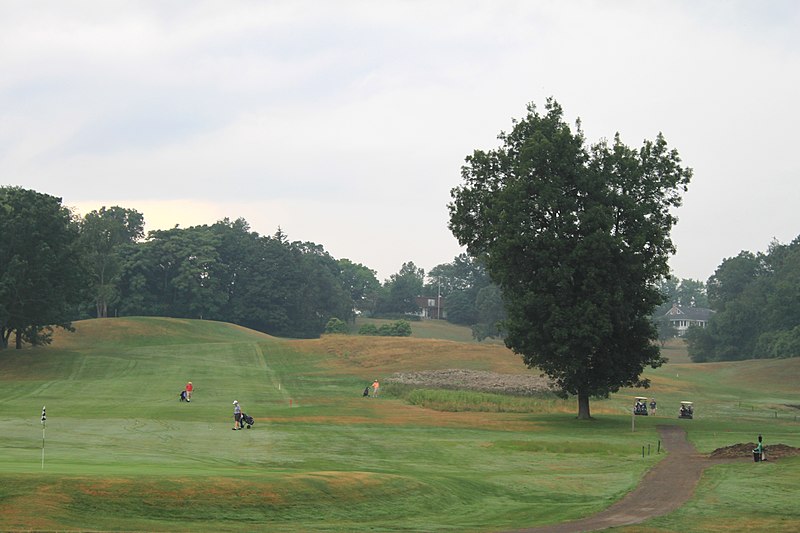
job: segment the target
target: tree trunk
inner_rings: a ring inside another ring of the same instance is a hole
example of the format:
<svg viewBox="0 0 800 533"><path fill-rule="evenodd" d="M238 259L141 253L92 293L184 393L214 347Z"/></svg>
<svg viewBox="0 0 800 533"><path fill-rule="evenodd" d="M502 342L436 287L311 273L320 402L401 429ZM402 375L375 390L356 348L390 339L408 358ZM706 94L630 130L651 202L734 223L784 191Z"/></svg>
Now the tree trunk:
<svg viewBox="0 0 800 533"><path fill-rule="evenodd" d="M589 398L589 394L583 391L579 391L578 398L578 419L585 420L591 419L590 413Z"/></svg>
<svg viewBox="0 0 800 533"><path fill-rule="evenodd" d="M15 346L17 350L22 349L22 331L18 329L15 332Z"/></svg>

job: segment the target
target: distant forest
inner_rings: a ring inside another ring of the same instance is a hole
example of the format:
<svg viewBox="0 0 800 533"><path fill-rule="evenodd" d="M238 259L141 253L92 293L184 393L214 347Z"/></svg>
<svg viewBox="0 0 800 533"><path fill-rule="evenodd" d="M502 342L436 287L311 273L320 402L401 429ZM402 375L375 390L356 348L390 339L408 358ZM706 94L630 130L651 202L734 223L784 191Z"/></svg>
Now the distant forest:
<svg viewBox="0 0 800 533"><path fill-rule="evenodd" d="M691 328L687 333L690 356L694 362L737 360L755 358L779 358L800 356L800 235L787 245L772 241L766 253L740 252L737 256L725 259L706 283L709 304L716 312L705 329Z"/></svg>
<svg viewBox="0 0 800 533"><path fill-rule="evenodd" d="M0 188L0 346L48 343L53 327L70 328L72 320L121 316L159 316L227 321L280 337L317 338L332 318L352 324L357 315L396 318L419 312L418 296L441 300L444 320L471 327L476 340L503 336L501 324L506 315L502 295L477 259L463 254L426 272L409 261L382 283L368 266L332 257L319 243L292 241L279 229L266 237L252 231L245 219L225 219L209 225L144 232L144 216L137 211L113 205L76 217L56 197L17 187ZM716 311L707 328L690 328L687 337L691 359L697 362L800 355L800 236L787 246L773 241L765 255L746 252L724 260L707 282L674 278L662 281L663 304L652 316L657 325L671 305L709 307ZM662 339L671 333L659 328Z"/></svg>
<svg viewBox="0 0 800 533"><path fill-rule="evenodd" d="M15 345L48 343L53 326L69 328L72 320L121 316L159 316L227 321L280 337L301 338L319 337L332 317L352 324L357 315L395 318L418 312L417 297L423 296L447 299L449 321L473 327L480 338L498 334L496 324L502 317L502 301L478 263L462 254L449 264L438 265L427 274L410 261L381 284L374 270L349 260L333 258L319 243L292 241L278 228L274 235L263 236L251 230L245 219L223 220L211 225L143 232L144 218L138 211L117 206L104 207L77 218L62 204L60 198L17 187L1 187L0 200L0 330L3 348L12 340Z"/></svg>

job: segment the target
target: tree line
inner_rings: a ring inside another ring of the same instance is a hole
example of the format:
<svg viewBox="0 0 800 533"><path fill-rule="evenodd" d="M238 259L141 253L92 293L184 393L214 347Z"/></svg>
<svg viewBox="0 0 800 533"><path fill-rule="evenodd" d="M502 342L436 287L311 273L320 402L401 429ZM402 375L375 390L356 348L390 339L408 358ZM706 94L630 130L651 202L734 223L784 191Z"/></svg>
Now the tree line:
<svg viewBox="0 0 800 533"><path fill-rule="evenodd" d="M484 319L493 325L480 327L484 337L496 333L497 316L487 315L490 281L481 267L465 254L454 259L453 263L435 267L428 276L412 262L404 263L399 271L381 284L374 270L350 260L333 258L319 243L291 241L280 228L270 237L252 231L245 219L225 219L209 225L144 232L144 216L136 210L117 206L103 207L79 218L62 205L60 198L19 187L0 187L0 322L0 346L48 343L54 326L70 329L73 320L117 316L157 316L206 319L230 322L281 337L307 338L319 336L333 317L351 323L357 315L398 317L419 311L416 298L427 294L453 298L452 313L454 323L473 325Z"/></svg>
<svg viewBox="0 0 800 533"><path fill-rule="evenodd" d="M766 253L740 252L737 256L724 259L707 282L708 299L710 307L716 311L706 328L691 328L687 333L690 357L696 362L789 357L800 357L800 235L787 245L772 241Z"/></svg>
<svg viewBox="0 0 800 533"><path fill-rule="evenodd" d="M292 241L279 229L270 237L253 232L244 219L218 221L211 225L153 231L144 238L144 215L132 209L106 206L78 218L55 197L19 187L1 187L0 196L0 346L48 343L53 327L70 328L72 320L113 316L160 316L209 319L230 322L278 336L303 338L320 336L332 317L351 323L356 315L401 318L418 311L417 296L441 297L448 322L471 327L476 340L505 336L506 305L499 287L491 279L483 263L468 254L459 254L452 262L436 266L427 273L409 261L381 284L372 269L346 259L335 259L317 243ZM690 279L666 278L657 284L664 301L652 314L662 340L675 336L663 316L671 305L709 307L716 312L706 329L692 328L687 334L690 356L696 362L800 356L800 237L788 244L772 243L766 253L743 252L722 262L707 284Z"/></svg>

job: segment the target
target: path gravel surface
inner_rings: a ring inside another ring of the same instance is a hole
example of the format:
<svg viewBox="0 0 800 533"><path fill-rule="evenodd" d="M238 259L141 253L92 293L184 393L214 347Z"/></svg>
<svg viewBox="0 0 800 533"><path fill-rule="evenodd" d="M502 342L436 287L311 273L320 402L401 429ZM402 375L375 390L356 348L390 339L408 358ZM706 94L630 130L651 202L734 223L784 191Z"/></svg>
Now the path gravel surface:
<svg viewBox="0 0 800 533"><path fill-rule="evenodd" d="M691 497L704 469L720 462L698 453L691 443L687 442L685 431L680 426L658 426L662 444L668 453L666 457L650 470L635 489L619 501L604 511L580 520L548 526L520 530L516 533L566 533L596 531L607 528L637 524L649 519L669 513L677 509Z"/></svg>

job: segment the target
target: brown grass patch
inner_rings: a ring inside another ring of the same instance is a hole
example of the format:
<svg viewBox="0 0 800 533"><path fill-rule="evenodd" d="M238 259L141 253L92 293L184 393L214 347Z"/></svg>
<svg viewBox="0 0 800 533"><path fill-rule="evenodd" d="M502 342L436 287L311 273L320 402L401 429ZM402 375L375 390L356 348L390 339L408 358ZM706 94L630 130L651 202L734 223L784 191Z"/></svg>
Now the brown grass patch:
<svg viewBox="0 0 800 533"><path fill-rule="evenodd" d="M169 334L172 328L167 327L167 323L178 323L181 319L162 319L166 322L160 325L158 320L145 322L126 318L110 318L108 319L93 319L77 321L73 323L75 331L71 332L58 328L53 331L53 345L64 348L85 344L87 338L105 341L118 341L126 338L140 336L150 337Z"/></svg>
<svg viewBox="0 0 800 533"><path fill-rule="evenodd" d="M340 400L325 400L315 401L315 405L334 404L338 407L335 412L329 416L324 415L304 416L268 416L268 422L286 423L301 422L316 424L358 424L375 425L468 428L482 428L496 430L523 431L539 431L545 428L539 423L531 420L532 413L495 412L491 411L441 411L393 400L360 398L343 404ZM591 404L592 415L620 415L619 408L610 402L596 401ZM577 399L556 402L547 413L562 413L568 415L577 415ZM349 411L354 414L344 414Z"/></svg>
<svg viewBox="0 0 800 533"><path fill-rule="evenodd" d="M380 486L383 482L378 475L373 473L363 472L322 471L321 471L298 474L286 475L286 479L293 481L319 480L323 481L330 487L347 492L354 487L361 489ZM384 479L384 473L379 476Z"/></svg>
<svg viewBox="0 0 800 533"><path fill-rule="evenodd" d="M0 527L4 531L31 530L32 531L53 530L59 529L59 523L51 518L65 505L69 502L69 498L60 492L57 486L50 484L42 484L36 488L35 494L27 494L7 499L0 503Z"/></svg>
<svg viewBox="0 0 800 533"><path fill-rule="evenodd" d="M326 335L319 339L288 341L290 346L299 351L332 355L327 364L331 371L351 374L370 379L396 372L410 370L440 370L457 366L478 370L484 370L509 374L522 374L531 372L523 363L520 357L504 346L484 344L462 343L454 341L427 339L338 335Z"/></svg>
<svg viewBox="0 0 800 533"><path fill-rule="evenodd" d="M651 390L653 391L658 390L660 394L681 392L685 391L687 387L686 383L680 381L673 376L654 375L650 374L646 376L651 382ZM636 394L644 396L651 393L647 391L642 393L638 388Z"/></svg>
<svg viewBox="0 0 800 533"><path fill-rule="evenodd" d="M228 331L240 333L242 340L250 336L254 340L275 338L264 333L228 323L218 323L225 327L218 329L211 329L200 326L200 320L158 317L121 317L119 318L90 319L73 322L74 333L56 327L53 333L53 345L62 348L71 348L81 346L92 346L109 343L121 343L127 340L140 338L157 339L168 339L189 335L193 342L212 342L220 338L225 339Z"/></svg>
<svg viewBox="0 0 800 533"><path fill-rule="evenodd" d="M281 493L268 490L269 484L226 478L204 478L202 484L191 478L173 478L157 481L141 481L133 479L109 479L85 479L75 480L74 491L85 496L114 500L134 497L138 500L160 502L214 502L220 498L225 499L235 495L238 499L251 502L255 501L265 504L280 504L285 502Z"/></svg>
<svg viewBox="0 0 800 533"><path fill-rule="evenodd" d="M711 533L725 533L730 532L734 533L751 532L795 533L800 530L800 519L787 521L782 517L778 519L747 517L738 516L730 518L719 515L712 518L700 519L696 519L692 521L692 531L699 531ZM632 528L630 531L639 531Z"/></svg>
<svg viewBox="0 0 800 533"><path fill-rule="evenodd" d="M515 413L463 412L445 412L432 410L395 401L387 401L367 399L370 405L359 410L365 415L344 415L340 413L333 415L270 417L271 423L295 423L299 422L315 424L408 426L472 429L479 428L496 430L521 431L538 431L542 429L541 425L528 419L528 415Z"/></svg>

